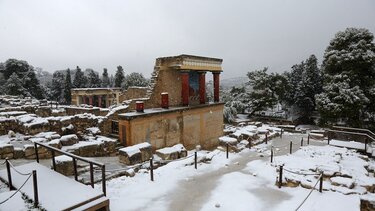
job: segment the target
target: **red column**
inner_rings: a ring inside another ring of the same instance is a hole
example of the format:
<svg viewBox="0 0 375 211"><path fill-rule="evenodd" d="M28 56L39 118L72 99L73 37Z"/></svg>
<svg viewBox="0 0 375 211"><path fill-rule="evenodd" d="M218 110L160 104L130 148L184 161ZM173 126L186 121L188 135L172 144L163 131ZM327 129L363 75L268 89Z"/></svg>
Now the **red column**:
<svg viewBox="0 0 375 211"><path fill-rule="evenodd" d="M199 72L199 92L200 104L205 104L206 102L206 91L205 76L206 72Z"/></svg>
<svg viewBox="0 0 375 211"><path fill-rule="evenodd" d="M102 105L102 96L98 96L98 107L100 107L101 109Z"/></svg>
<svg viewBox="0 0 375 211"><path fill-rule="evenodd" d="M214 88L214 102L219 102L219 80L220 72L213 72L213 76Z"/></svg>
<svg viewBox="0 0 375 211"><path fill-rule="evenodd" d="M189 104L189 73L187 72L181 72L181 77L182 87L181 88L182 103L183 106L188 106Z"/></svg>
<svg viewBox="0 0 375 211"><path fill-rule="evenodd" d="M89 96L89 105L93 105L93 96Z"/></svg>

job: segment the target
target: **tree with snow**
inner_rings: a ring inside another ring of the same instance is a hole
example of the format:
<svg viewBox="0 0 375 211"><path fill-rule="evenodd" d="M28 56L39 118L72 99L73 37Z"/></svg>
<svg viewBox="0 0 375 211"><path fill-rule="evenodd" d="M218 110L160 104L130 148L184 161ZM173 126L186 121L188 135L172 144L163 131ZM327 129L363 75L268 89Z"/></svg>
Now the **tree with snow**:
<svg viewBox="0 0 375 211"><path fill-rule="evenodd" d="M321 124L335 124L340 121L354 127L362 127L365 121L369 122L374 128L375 112L375 108L374 104L375 96L375 51L374 36L369 30L361 28L348 28L344 31L338 32L332 40L325 51L322 69L324 79L323 88L323 92L316 97L316 101L321 117Z"/></svg>
<svg viewBox="0 0 375 211"><path fill-rule="evenodd" d="M248 95L249 101L248 108L251 114L255 113L253 112L264 110L284 101L288 88L287 78L283 75L277 73L273 73L269 74L267 72L268 68L266 67L261 70L252 71L247 73L249 80L248 84L252 85L253 91Z"/></svg>
<svg viewBox="0 0 375 211"><path fill-rule="evenodd" d="M70 105L71 103L71 90L72 86L71 77L70 69L68 68L66 72L64 84L64 99L66 104Z"/></svg>
<svg viewBox="0 0 375 211"><path fill-rule="evenodd" d="M86 87L92 88L96 88L101 86L101 81L98 74L93 70L92 69L88 69L88 74Z"/></svg>
<svg viewBox="0 0 375 211"><path fill-rule="evenodd" d="M73 82L73 87L76 88L82 88L86 87L87 82L87 78L86 77L82 71L79 67L80 66L77 66L76 71Z"/></svg>
<svg viewBox="0 0 375 211"><path fill-rule="evenodd" d="M311 55L307 60L293 66L291 73L286 73L287 79L288 77L289 90L286 96L286 100L288 104L292 106L297 113L299 117L299 121L302 123L313 123L312 114L316 109L315 95L320 94L322 90L322 81L320 69L318 67L317 59L315 55Z"/></svg>
<svg viewBox="0 0 375 211"><path fill-rule="evenodd" d="M122 67L123 66L118 66L117 69L115 76L115 82L114 86L117 87L121 87L123 82L124 82L125 77L124 76L124 71Z"/></svg>
<svg viewBox="0 0 375 211"><path fill-rule="evenodd" d="M17 74L18 73L13 73L8 79L4 87L4 90L5 88L7 94L12 95L25 95L27 92L25 88L23 86L22 82L19 78Z"/></svg>
<svg viewBox="0 0 375 211"><path fill-rule="evenodd" d="M56 71L55 73L54 71L52 82L50 85L50 99L59 102L63 102L64 100L64 96L65 90L64 92L65 84L65 78L64 74L60 71Z"/></svg>
<svg viewBox="0 0 375 211"><path fill-rule="evenodd" d="M106 67L105 69L104 67L102 75L102 80L101 78L102 82L102 87L108 88L109 86L110 88L110 80L108 75L108 71Z"/></svg>
<svg viewBox="0 0 375 211"><path fill-rule="evenodd" d="M1 70L5 79L7 80L13 73L17 74L18 78L21 79L32 67L26 61L14 59L9 59L5 62L4 66L5 67Z"/></svg>
<svg viewBox="0 0 375 211"><path fill-rule="evenodd" d="M148 79L144 78L143 74L134 72L132 72L124 78L124 82L122 84L122 88L126 90L127 89L132 86L145 87L149 85Z"/></svg>

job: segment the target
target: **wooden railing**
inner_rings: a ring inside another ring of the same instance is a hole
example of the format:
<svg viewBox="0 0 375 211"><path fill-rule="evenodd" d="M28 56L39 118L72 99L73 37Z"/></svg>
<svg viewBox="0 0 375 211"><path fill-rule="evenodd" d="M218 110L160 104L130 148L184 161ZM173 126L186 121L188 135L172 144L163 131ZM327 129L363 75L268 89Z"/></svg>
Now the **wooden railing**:
<svg viewBox="0 0 375 211"><path fill-rule="evenodd" d="M375 133L367 129L357 128L348 127L336 126L331 127L336 130L346 131L351 132L355 132L368 134L370 136L374 139L375 139Z"/></svg>
<svg viewBox="0 0 375 211"><path fill-rule="evenodd" d="M90 160L86 158L75 155L71 153L67 152L61 150L42 143L36 142L34 142L36 160L39 164L38 145L46 148L51 151L52 157L52 162L54 171L56 171L56 163L55 158L56 152L67 156L71 157L73 161L74 173L75 180L78 181L77 160L83 161L84 162L89 163L90 169L90 183L93 188L94 188L94 182L95 184L94 177L94 165L95 165L101 168L102 178L102 191L106 196L106 182L105 169L105 165L101 163Z"/></svg>
<svg viewBox="0 0 375 211"><path fill-rule="evenodd" d="M338 136L345 137L343 141L353 141L363 143L365 144L365 152L367 152L367 147L369 143L374 142L375 142L375 138L364 132L354 132L343 130L326 129L325 132L328 139L328 145L330 141L330 140L335 138ZM342 138L338 138L338 139L342 140ZM332 128L336 128L336 125L335 127Z"/></svg>

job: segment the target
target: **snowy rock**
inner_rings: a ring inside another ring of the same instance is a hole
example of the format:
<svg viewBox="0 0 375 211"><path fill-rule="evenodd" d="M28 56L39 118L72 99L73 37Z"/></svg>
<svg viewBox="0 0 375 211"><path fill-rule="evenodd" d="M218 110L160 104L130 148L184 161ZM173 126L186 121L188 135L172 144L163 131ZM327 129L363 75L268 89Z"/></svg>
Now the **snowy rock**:
<svg viewBox="0 0 375 211"><path fill-rule="evenodd" d="M14 150L14 146L11 144L2 144L4 145L0 145L0 151L1 159L3 159L7 158L12 159L13 157Z"/></svg>
<svg viewBox="0 0 375 211"><path fill-rule="evenodd" d="M339 186L343 186L348 188L351 189L354 187L354 183L353 179L342 177L332 177L331 179L330 177L331 183L332 185Z"/></svg>
<svg viewBox="0 0 375 211"><path fill-rule="evenodd" d="M11 138L16 137L16 135L14 131L10 130L8 132L8 137Z"/></svg>
<svg viewBox="0 0 375 211"><path fill-rule="evenodd" d="M55 157L56 171L62 174L67 176L74 175L74 169L73 160L71 157L64 155L59 156ZM52 167L52 162L51 165Z"/></svg>
<svg viewBox="0 0 375 211"><path fill-rule="evenodd" d="M220 208L220 204L218 203L216 203L215 206L216 208Z"/></svg>
<svg viewBox="0 0 375 211"><path fill-rule="evenodd" d="M78 139L77 135L73 134L69 135L67 135L61 136L60 141L62 146L70 146L75 144L78 143L79 140Z"/></svg>
<svg viewBox="0 0 375 211"><path fill-rule="evenodd" d="M148 160L152 157L152 145L146 142L144 143L143 143L127 147L119 149L119 158L120 162L126 163L128 165L133 165L139 163L144 162Z"/></svg>
<svg viewBox="0 0 375 211"><path fill-rule="evenodd" d="M171 147L161 148L163 149L156 150L156 154L164 160L175 160L180 158L188 156L187 155L187 151L183 145L182 144L178 144Z"/></svg>

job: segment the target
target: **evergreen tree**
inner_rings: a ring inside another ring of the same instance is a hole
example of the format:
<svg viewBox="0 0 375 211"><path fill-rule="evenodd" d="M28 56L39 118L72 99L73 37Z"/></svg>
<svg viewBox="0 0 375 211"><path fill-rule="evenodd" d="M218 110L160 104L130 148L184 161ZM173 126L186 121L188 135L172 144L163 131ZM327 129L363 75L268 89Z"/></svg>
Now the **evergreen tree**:
<svg viewBox="0 0 375 211"><path fill-rule="evenodd" d="M5 89L7 94L12 95L25 95L26 93L26 91L24 87L23 86L22 82L19 78L17 74L18 73L13 73L8 79L5 85Z"/></svg>
<svg viewBox="0 0 375 211"><path fill-rule="evenodd" d="M110 80L110 87L114 87L115 81L114 77L111 73Z"/></svg>
<svg viewBox="0 0 375 211"><path fill-rule="evenodd" d="M71 79L70 69L68 68L66 72L64 88L64 99L66 104L70 105L71 103L71 90L72 86Z"/></svg>
<svg viewBox="0 0 375 211"><path fill-rule="evenodd" d="M323 88L323 92L317 96L316 102L321 116L321 123L335 124L340 121L345 123L350 126L357 127L362 127L364 124L363 120L367 120L371 127L375 127L374 121L375 119L375 108L374 104L375 96L375 44L373 43L374 35L366 29L358 28L347 28L345 31L337 33L330 43L325 52L322 68L324 79Z"/></svg>
<svg viewBox="0 0 375 211"><path fill-rule="evenodd" d="M101 81L98 74L95 71L91 70L90 69L87 79L87 85L86 87L92 88L96 88L101 86Z"/></svg>
<svg viewBox="0 0 375 211"><path fill-rule="evenodd" d="M293 66L291 74L288 74L288 81L290 84L290 90L287 95L287 100L289 104L293 106L294 109L297 113L302 124L303 123L313 123L312 116L312 112L316 110L315 95L320 94L322 89L322 84L320 71L317 64L317 60L315 55L311 55L307 60Z"/></svg>
<svg viewBox="0 0 375 211"><path fill-rule="evenodd" d="M115 76L115 82L114 86L117 87L121 87L125 77L124 76L124 72L122 66L118 66L117 69Z"/></svg>
<svg viewBox="0 0 375 211"><path fill-rule="evenodd" d="M42 99L46 96L45 95L44 91L38 80L34 70L32 69L30 69L24 76L22 80L23 81L23 85L24 87L30 95L38 99Z"/></svg>
<svg viewBox="0 0 375 211"><path fill-rule="evenodd" d="M140 73L133 72L125 77L124 82L122 84L122 88L126 89L125 90L132 86L145 87L149 84L147 79Z"/></svg>
<svg viewBox="0 0 375 211"><path fill-rule="evenodd" d="M80 66L77 66L75 76L73 82L73 87L76 88L82 88L86 87L87 82L87 78L86 77L82 71L79 67Z"/></svg>
<svg viewBox="0 0 375 211"><path fill-rule="evenodd" d="M56 71L53 75L53 77L50 89L51 93L50 94L50 99L55 101L62 102L64 101L64 96L65 90L64 92L65 82L65 78L64 74L59 71Z"/></svg>
<svg viewBox="0 0 375 211"><path fill-rule="evenodd" d="M6 80L14 73L16 73L19 79L20 79L32 68L26 61L14 59L8 59L5 63L5 68L2 69L2 72L5 79Z"/></svg>
<svg viewBox="0 0 375 211"><path fill-rule="evenodd" d="M108 74L107 68L105 68L103 69L102 80L102 87L108 88L109 86L110 88L110 80Z"/></svg>

